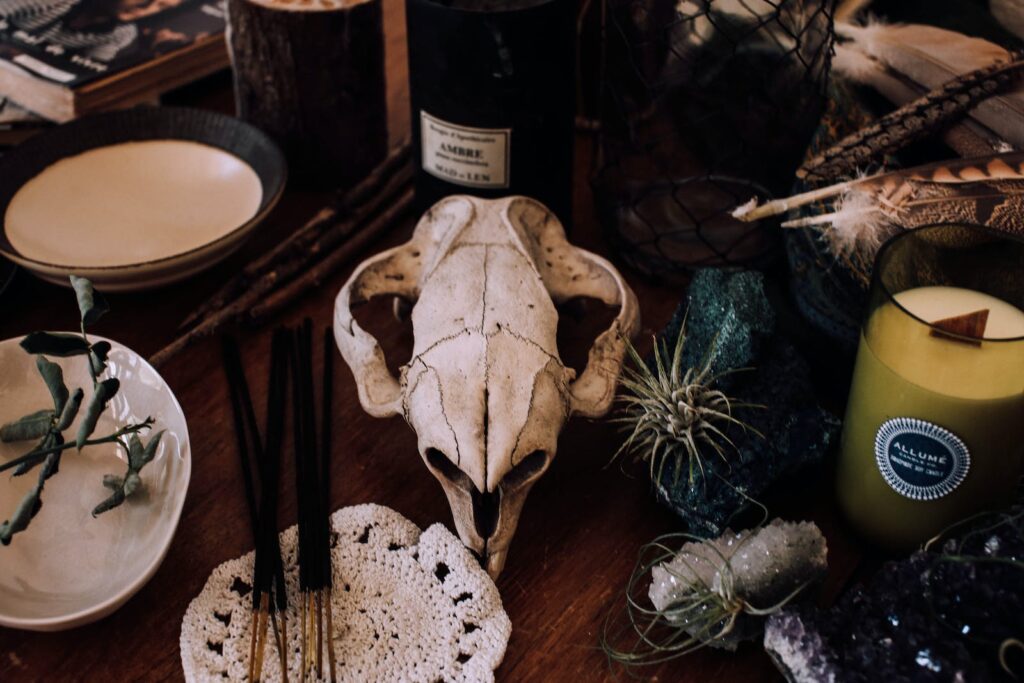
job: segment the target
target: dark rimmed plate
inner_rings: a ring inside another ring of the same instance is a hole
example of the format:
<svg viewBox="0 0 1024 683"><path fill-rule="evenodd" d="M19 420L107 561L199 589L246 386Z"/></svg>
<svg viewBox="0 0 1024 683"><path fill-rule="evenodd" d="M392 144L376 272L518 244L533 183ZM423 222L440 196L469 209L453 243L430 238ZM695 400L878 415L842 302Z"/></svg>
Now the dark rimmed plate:
<svg viewBox="0 0 1024 683"><path fill-rule="evenodd" d="M232 253L269 213L283 194L287 178L287 166L283 155L275 143L259 129L230 116L197 109L144 107L130 110L88 116L38 135L0 157L0 219L5 224L0 233L0 254L47 280L67 285L67 275L74 274L90 278L98 287L110 291L123 291L150 288L181 280L213 265ZM157 140L177 140L195 142L228 152L248 165L259 179L262 194L256 214L236 227L199 246L164 256L135 262L128 258L117 265L103 266L48 262L23 255L12 245L6 230L7 209L17 192L29 181L57 162L96 149L128 142L143 142Z"/></svg>

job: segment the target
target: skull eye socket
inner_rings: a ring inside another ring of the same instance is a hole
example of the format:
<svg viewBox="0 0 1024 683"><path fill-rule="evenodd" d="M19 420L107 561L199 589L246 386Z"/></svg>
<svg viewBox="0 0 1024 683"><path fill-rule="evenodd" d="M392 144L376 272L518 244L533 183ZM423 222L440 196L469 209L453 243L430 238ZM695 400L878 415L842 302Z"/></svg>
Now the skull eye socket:
<svg viewBox="0 0 1024 683"><path fill-rule="evenodd" d="M533 480L541 474L548 466L550 459L547 453L542 450L535 450L520 460L520 462L512 468L503 480L502 486L514 489Z"/></svg>

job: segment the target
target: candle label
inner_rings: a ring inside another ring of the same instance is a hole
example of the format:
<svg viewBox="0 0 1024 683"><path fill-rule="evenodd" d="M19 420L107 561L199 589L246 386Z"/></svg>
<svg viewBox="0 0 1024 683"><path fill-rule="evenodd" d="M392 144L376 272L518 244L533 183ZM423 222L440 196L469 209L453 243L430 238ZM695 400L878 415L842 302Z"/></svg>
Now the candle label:
<svg viewBox="0 0 1024 683"><path fill-rule="evenodd" d="M423 170L439 178L461 186L492 189L508 188L509 176L511 129L487 129L462 126L444 121L421 110L421 157Z"/></svg>
<svg viewBox="0 0 1024 683"><path fill-rule="evenodd" d="M875 443L875 454L878 467L885 481L900 495L916 500L934 500L949 494L964 481L970 466L970 455L966 444L958 437L948 430L920 419L900 417L886 421L877 432Z"/></svg>

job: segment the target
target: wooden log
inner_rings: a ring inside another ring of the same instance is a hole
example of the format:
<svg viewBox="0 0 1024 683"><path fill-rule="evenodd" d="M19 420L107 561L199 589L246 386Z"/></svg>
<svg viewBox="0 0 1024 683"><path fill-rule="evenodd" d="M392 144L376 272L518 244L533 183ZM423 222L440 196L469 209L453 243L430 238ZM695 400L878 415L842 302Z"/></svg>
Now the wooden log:
<svg viewBox="0 0 1024 683"><path fill-rule="evenodd" d="M292 176L306 186L325 188L351 185L369 173L387 154L388 144L382 0L228 0L229 45L233 67L237 115L267 132L281 145L289 161Z"/></svg>

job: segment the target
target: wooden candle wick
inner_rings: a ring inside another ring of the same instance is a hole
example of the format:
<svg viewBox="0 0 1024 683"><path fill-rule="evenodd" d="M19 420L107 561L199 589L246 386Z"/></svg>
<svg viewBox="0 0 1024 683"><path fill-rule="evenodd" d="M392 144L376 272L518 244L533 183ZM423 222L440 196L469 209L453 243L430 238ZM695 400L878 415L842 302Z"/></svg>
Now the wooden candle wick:
<svg viewBox="0 0 1024 683"><path fill-rule="evenodd" d="M989 309L983 309L973 312L936 321L931 323L933 329L929 332L932 336L977 346L981 346L981 340L983 340L989 314Z"/></svg>

